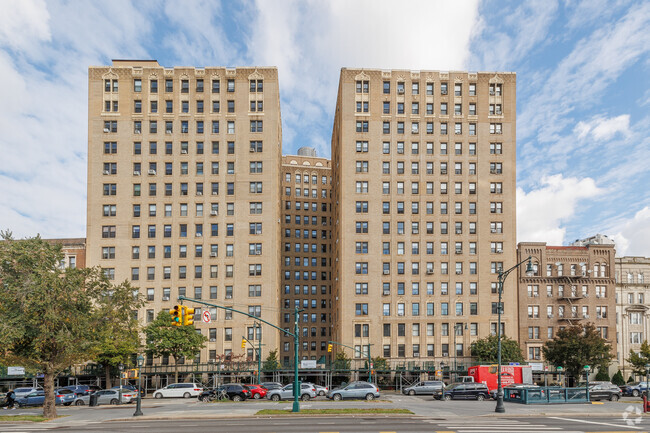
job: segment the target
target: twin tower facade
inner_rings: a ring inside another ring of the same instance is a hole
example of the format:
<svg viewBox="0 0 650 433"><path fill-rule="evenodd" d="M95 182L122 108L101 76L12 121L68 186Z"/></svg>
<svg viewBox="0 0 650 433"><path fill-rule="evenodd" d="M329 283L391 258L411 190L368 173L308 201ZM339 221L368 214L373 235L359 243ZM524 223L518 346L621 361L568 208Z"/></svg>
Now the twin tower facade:
<svg viewBox="0 0 650 433"><path fill-rule="evenodd" d="M515 74L391 70L341 70L332 134L331 161L303 148L298 155L283 155L278 74L277 68L164 68L155 61L114 61L112 65L89 68L89 141L87 235L87 264L101 266L114 281L129 280L148 301L136 315L143 324L151 322L159 311L171 309L179 295L237 309L293 331L295 307L299 307L300 357L322 362L328 358L327 345L330 339L356 348L346 352L353 358L384 356L390 363L468 360L470 343L497 331L498 302L496 271L516 262L516 78ZM252 349L241 349L241 337L263 342L262 356L277 348L280 360L293 359L293 340L270 327L256 328L254 318L196 305L196 328L209 339L199 361L204 362L229 354L236 359L255 359ZM505 283L503 325L506 335L517 338L518 308L517 280ZM148 363L167 363L166 359L148 359Z"/></svg>

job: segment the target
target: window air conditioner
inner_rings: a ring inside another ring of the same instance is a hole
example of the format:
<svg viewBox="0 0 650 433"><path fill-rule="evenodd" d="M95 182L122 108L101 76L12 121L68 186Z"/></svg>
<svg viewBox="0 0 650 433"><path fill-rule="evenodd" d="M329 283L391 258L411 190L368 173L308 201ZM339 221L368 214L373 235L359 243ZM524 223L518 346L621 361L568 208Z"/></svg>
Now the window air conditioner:
<svg viewBox="0 0 650 433"><path fill-rule="evenodd" d="M448 94L447 90L441 90L441 95L446 95Z"/></svg>
<svg viewBox="0 0 650 433"><path fill-rule="evenodd" d="M137 171L137 170L133 172L134 177L135 176L139 176L140 175L140 171Z"/></svg>
<svg viewBox="0 0 650 433"><path fill-rule="evenodd" d="M134 132L136 134L140 134L141 132L141 130L139 129L135 129Z"/></svg>
<svg viewBox="0 0 650 433"><path fill-rule="evenodd" d="M431 275L435 272L431 269L428 269L426 272L427 275Z"/></svg>
<svg viewBox="0 0 650 433"><path fill-rule="evenodd" d="M218 211L214 210L213 209L210 213L211 216L216 216L218 215Z"/></svg>
<svg viewBox="0 0 650 433"><path fill-rule="evenodd" d="M535 293L534 295L533 293L533 297L539 297L539 294Z"/></svg>
<svg viewBox="0 0 650 433"><path fill-rule="evenodd" d="M457 229L455 232L457 234L462 234L462 230Z"/></svg>
<svg viewBox="0 0 650 433"><path fill-rule="evenodd" d="M209 341L212 342L216 342L216 338L210 338Z"/></svg>
<svg viewBox="0 0 650 433"><path fill-rule="evenodd" d="M109 175L110 173L110 171L108 170L104 170L103 173L105 175Z"/></svg>
<svg viewBox="0 0 650 433"><path fill-rule="evenodd" d="M456 254L462 254L462 250L460 249L456 249Z"/></svg>
<svg viewBox="0 0 650 433"><path fill-rule="evenodd" d="M250 148L249 151L250 153L254 153L256 152L255 148Z"/></svg>
<svg viewBox="0 0 650 433"><path fill-rule="evenodd" d="M504 252L502 251L504 250L498 249L497 248L496 253L500 254Z"/></svg>
<svg viewBox="0 0 650 433"><path fill-rule="evenodd" d="M462 271L456 271L457 276L458 275L461 275L462 273Z"/></svg>
<svg viewBox="0 0 650 433"><path fill-rule="evenodd" d="M491 229L491 233L497 233L497 229Z"/></svg>
<svg viewBox="0 0 650 433"><path fill-rule="evenodd" d="M108 128L104 128L103 131L105 133L109 133L110 131L110 129Z"/></svg>
<svg viewBox="0 0 650 433"><path fill-rule="evenodd" d="M210 257L217 257L217 253L215 252L211 252L210 255Z"/></svg>
<svg viewBox="0 0 650 433"><path fill-rule="evenodd" d="M405 90L404 92L404 89L397 89L397 93L400 94L404 94Z"/></svg>
<svg viewBox="0 0 650 433"><path fill-rule="evenodd" d="M186 149L181 149L181 154L187 154L188 152L188 150Z"/></svg>
<svg viewBox="0 0 650 433"><path fill-rule="evenodd" d="M489 93L491 95L495 95L495 91L494 90L490 90Z"/></svg>
<svg viewBox="0 0 650 433"><path fill-rule="evenodd" d="M202 237L202 233L197 233L196 232L195 237Z"/></svg>
<svg viewBox="0 0 650 433"><path fill-rule="evenodd" d="M171 129L167 129L166 132L166 134L172 134L172 130Z"/></svg>
<svg viewBox="0 0 650 433"><path fill-rule="evenodd" d="M204 194L200 191L199 190L196 194L198 195L196 196L201 196Z"/></svg>
<svg viewBox="0 0 650 433"><path fill-rule="evenodd" d="M589 319L587 318L589 318L589 315L587 314L583 314L583 318Z"/></svg>
<svg viewBox="0 0 650 433"><path fill-rule="evenodd" d="M448 353L447 352L443 352L442 355L444 357L448 357Z"/></svg>
<svg viewBox="0 0 650 433"><path fill-rule="evenodd" d="M496 169L490 169L490 173L492 174L496 174Z"/></svg>
<svg viewBox="0 0 650 433"><path fill-rule="evenodd" d="M164 301L169 301L170 298L167 296L163 296L162 299Z"/></svg>
<svg viewBox="0 0 650 433"><path fill-rule="evenodd" d="M596 298L600 298L601 296L602 295L598 294L597 293Z"/></svg>
<svg viewBox="0 0 650 433"><path fill-rule="evenodd" d="M503 114L502 113L502 111L500 110L496 110L496 114L499 115Z"/></svg>
<svg viewBox="0 0 650 433"><path fill-rule="evenodd" d="M151 169L151 170L148 171L149 176L150 175L154 175L156 174L156 170Z"/></svg>

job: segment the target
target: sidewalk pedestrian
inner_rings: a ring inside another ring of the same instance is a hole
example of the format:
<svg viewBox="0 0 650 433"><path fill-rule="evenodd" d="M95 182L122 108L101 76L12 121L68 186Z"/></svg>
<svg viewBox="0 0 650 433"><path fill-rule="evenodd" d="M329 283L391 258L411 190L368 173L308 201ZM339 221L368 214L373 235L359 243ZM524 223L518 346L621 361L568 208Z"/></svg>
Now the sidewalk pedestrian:
<svg viewBox="0 0 650 433"><path fill-rule="evenodd" d="M11 409L15 409L15 393L12 389L6 394L5 401L0 407L3 407L4 410Z"/></svg>

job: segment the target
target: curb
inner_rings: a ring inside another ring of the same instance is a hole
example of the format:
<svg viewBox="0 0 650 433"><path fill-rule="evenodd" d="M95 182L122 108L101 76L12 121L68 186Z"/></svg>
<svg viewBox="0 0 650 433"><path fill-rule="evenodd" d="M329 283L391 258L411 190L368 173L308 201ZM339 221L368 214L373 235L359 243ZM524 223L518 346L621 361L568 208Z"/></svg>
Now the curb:
<svg viewBox="0 0 650 433"><path fill-rule="evenodd" d="M260 415L253 414L231 415L233 414L223 415L216 414L191 416L187 415L175 416L146 416L105 420L105 422L120 422L141 421L164 420L184 420L227 419L254 418L258 419L285 418L289 419L299 417L325 417L329 415L335 415L338 417L354 418L359 417L366 417L371 415L375 417L392 417L415 418L428 418L414 414L392 414L362 413L348 414L342 413L338 414L325 414L296 413L294 414Z"/></svg>

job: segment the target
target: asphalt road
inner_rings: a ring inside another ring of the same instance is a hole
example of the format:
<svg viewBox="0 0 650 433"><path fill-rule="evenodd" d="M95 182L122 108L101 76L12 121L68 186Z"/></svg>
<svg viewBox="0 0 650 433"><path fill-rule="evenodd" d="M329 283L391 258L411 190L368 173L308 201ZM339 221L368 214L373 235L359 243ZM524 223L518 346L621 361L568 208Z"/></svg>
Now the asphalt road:
<svg viewBox="0 0 650 433"><path fill-rule="evenodd" d="M175 433L181 431L203 432L246 433L400 433L422 432L467 433L501 432L506 433L539 433L559 432L564 433L617 432L641 432L650 430L650 420L645 419L637 423L635 419L631 419L629 425L622 419L590 417L576 418L553 417L549 418L491 418L469 417L451 420L415 417L374 416L336 417L311 416L294 418L286 417L208 420L186 419L96 423L61 428L39 424L28 425L22 424L3 424L0 431L11 433L42 431L52 429L56 431L69 433L98 432L132 433L136 431L154 431L158 433Z"/></svg>

